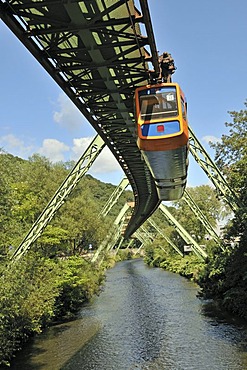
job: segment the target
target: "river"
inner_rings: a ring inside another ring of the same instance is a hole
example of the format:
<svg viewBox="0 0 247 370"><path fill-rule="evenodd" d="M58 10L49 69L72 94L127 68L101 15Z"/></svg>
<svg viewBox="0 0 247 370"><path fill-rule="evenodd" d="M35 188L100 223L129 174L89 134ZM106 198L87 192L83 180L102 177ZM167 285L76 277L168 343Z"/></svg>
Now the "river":
<svg viewBox="0 0 247 370"><path fill-rule="evenodd" d="M129 370L143 369L154 370L238 370L247 369L247 327L246 323L233 319L218 311L211 302L205 302L197 297L198 289L195 284L175 274L156 268L148 268L141 259L119 262L115 267L107 272L107 278L105 286L101 294L81 309L77 320L52 327L33 340L17 357L10 368L16 370Z"/></svg>

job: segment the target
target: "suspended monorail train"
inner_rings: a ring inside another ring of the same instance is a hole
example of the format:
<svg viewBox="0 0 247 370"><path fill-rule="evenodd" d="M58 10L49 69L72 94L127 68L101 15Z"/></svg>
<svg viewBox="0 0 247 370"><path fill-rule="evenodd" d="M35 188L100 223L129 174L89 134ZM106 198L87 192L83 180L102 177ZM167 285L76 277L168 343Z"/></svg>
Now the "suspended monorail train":
<svg viewBox="0 0 247 370"><path fill-rule="evenodd" d="M176 200L182 197L186 185L188 166L188 154L189 138L187 114L187 105L185 97L180 87L177 83L159 83L159 84L143 86L136 89L135 94L135 104L137 131L137 145L141 151L142 155L150 170L156 184L159 199L168 201L172 200Z"/></svg>

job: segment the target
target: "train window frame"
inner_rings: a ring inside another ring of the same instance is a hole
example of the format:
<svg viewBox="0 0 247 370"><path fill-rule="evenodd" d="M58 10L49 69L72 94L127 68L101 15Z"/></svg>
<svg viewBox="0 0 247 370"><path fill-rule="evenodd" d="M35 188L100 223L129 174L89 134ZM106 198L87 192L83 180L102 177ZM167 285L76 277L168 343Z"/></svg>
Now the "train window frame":
<svg viewBox="0 0 247 370"><path fill-rule="evenodd" d="M181 101L182 115L183 119L185 120L187 119L187 115L185 102L182 96L181 97Z"/></svg>
<svg viewBox="0 0 247 370"><path fill-rule="evenodd" d="M146 122L154 121L156 122L160 120L173 118L179 116L179 102L177 94L177 86L160 86L158 87L152 87L149 89L139 91L138 95L139 107L139 117L141 121ZM159 105L159 108L156 107L156 113L155 110L155 105ZM157 104L154 103L157 102Z"/></svg>

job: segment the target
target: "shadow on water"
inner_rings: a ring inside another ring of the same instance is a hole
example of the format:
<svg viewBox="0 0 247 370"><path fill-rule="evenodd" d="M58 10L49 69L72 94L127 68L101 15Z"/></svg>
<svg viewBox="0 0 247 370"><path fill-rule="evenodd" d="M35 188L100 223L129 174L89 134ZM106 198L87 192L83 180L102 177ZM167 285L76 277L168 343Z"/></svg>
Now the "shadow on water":
<svg viewBox="0 0 247 370"><path fill-rule="evenodd" d="M202 304L201 309L201 313L206 317L211 318L213 322L214 320L219 323L226 323L242 327L247 329L247 321L237 316L232 316L229 312L224 309L220 303L221 302L214 301L210 299L206 300L207 299L200 299Z"/></svg>
<svg viewBox="0 0 247 370"><path fill-rule="evenodd" d="M205 318L211 327L216 327L215 333L220 332L225 341L229 341L228 342L238 346L239 351L242 352L247 353L247 321L237 316L233 316L228 312L222 308L221 304L212 300L203 300L201 307L201 313ZM246 364L246 370L247 368L247 362Z"/></svg>
<svg viewBox="0 0 247 370"><path fill-rule="evenodd" d="M21 353L17 355L16 359L10 369L17 370L57 370L62 369L63 365L79 351L81 347L95 335L99 329L99 323L92 318L87 320L81 319L76 320L54 326L48 329L43 333L37 337L30 343L25 346Z"/></svg>

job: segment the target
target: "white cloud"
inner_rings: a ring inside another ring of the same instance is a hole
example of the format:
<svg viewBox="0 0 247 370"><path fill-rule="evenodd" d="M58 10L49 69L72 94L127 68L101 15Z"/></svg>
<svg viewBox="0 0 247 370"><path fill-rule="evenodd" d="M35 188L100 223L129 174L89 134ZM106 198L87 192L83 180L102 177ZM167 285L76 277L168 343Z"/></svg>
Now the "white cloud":
<svg viewBox="0 0 247 370"><path fill-rule="evenodd" d="M77 161L87 148L90 144L93 139L93 137L86 137L84 138L77 138L73 139L72 155L72 159L76 161Z"/></svg>
<svg viewBox="0 0 247 370"><path fill-rule="evenodd" d="M93 172L96 173L110 173L121 170L121 168L119 164L114 156L108 147L105 147L95 162L94 166L93 167Z"/></svg>
<svg viewBox="0 0 247 370"><path fill-rule="evenodd" d="M28 146L26 141L11 134L0 137L0 148L2 148L6 151L12 154L26 159L35 153L38 153L44 156L54 163L71 159L77 161L89 146L93 139L93 137L74 138L71 146L67 145L63 142L56 139L47 138L43 140L41 147L37 149L32 145ZM116 183L122 178L123 172L117 161L107 146L102 151L93 164L89 171L89 173L102 181Z"/></svg>
<svg viewBox="0 0 247 370"><path fill-rule="evenodd" d="M2 145L5 145L11 148L18 148L23 146L23 141L20 139L16 137L12 134L8 134L0 138L0 141Z"/></svg>
<svg viewBox="0 0 247 370"><path fill-rule="evenodd" d="M207 143L207 144L220 142L221 140L221 139L216 137L212 135L207 135L203 137L202 140L203 141Z"/></svg>
<svg viewBox="0 0 247 370"><path fill-rule="evenodd" d="M121 169L121 168L117 161L111 152L108 147L105 147L100 154L94 163L91 170L89 171L92 173L110 173ZM79 138L73 139L72 155L72 159L77 161L87 148L90 144L93 139L92 137L89 137L85 138Z"/></svg>
<svg viewBox="0 0 247 370"><path fill-rule="evenodd" d="M45 139L44 138L42 147L38 150L38 153L50 159L51 161L55 163L55 162L64 161L64 152L68 152L70 148L65 144L55 139Z"/></svg>
<svg viewBox="0 0 247 370"><path fill-rule="evenodd" d="M54 112L53 117L54 121L60 125L62 127L67 129L71 131L74 131L80 128L83 123L87 122L85 118L82 114L72 102L64 93L60 93L57 101L59 108L59 110Z"/></svg>
<svg viewBox="0 0 247 370"><path fill-rule="evenodd" d="M30 155L31 154L33 150L33 146L32 145L28 145L21 139L12 134L9 134L4 136L0 137L0 147L1 147L6 151L13 154L14 155L22 157L26 157Z"/></svg>

